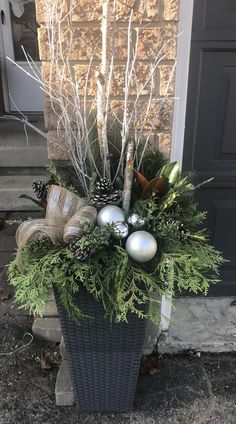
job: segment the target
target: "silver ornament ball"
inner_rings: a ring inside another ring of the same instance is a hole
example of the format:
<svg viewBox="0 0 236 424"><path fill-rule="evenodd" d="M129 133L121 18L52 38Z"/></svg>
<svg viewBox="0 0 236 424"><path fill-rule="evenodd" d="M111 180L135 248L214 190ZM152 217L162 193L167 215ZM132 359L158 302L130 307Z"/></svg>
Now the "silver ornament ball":
<svg viewBox="0 0 236 424"><path fill-rule="evenodd" d="M113 223L112 229L113 227L113 232L114 236L118 239L123 239L127 237L129 233L129 229L128 225L124 222L119 221L114 224Z"/></svg>
<svg viewBox="0 0 236 424"><path fill-rule="evenodd" d="M139 215L135 213L131 213L133 214L130 214L127 220L128 224L132 226L134 228L139 229L137 228L142 228L145 224L145 220Z"/></svg>
<svg viewBox="0 0 236 424"><path fill-rule="evenodd" d="M157 243L154 237L149 233L145 231L141 230L142 231L137 231L131 234L128 238L126 242L126 249L128 253L132 259L138 262L143 263L150 261L155 255L157 251Z"/></svg>
<svg viewBox="0 0 236 424"><path fill-rule="evenodd" d="M117 222L124 222L125 220L125 215L124 211L120 208L116 206L112 205L107 205L100 210L97 217L97 222L98 226L102 226L104 225L111 224L111 225Z"/></svg>

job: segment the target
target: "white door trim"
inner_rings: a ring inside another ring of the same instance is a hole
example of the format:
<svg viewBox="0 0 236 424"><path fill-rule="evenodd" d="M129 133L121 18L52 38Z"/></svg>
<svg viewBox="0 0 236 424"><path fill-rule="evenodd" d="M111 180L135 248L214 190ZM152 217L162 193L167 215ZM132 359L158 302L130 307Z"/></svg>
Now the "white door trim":
<svg viewBox="0 0 236 424"><path fill-rule="evenodd" d="M179 160L181 167L182 165L184 142L185 123L187 100L188 82L189 68L191 44L192 25L194 0L180 0L180 10L179 33L182 34L178 37L177 50L177 62L175 88L175 100L173 124L173 130L171 154L171 161Z"/></svg>
<svg viewBox="0 0 236 424"><path fill-rule="evenodd" d="M5 112L10 112L9 98L8 93L8 85L6 67L6 59L3 42L2 27L1 23L0 26L0 57L1 69L1 73L0 78L1 76L3 94L4 102L4 106ZM0 1L1 10L3 10L2 6L3 6L1 2Z"/></svg>
<svg viewBox="0 0 236 424"><path fill-rule="evenodd" d="M178 38L177 47L177 62L175 88L175 99L172 136L171 161L179 161L181 168L182 166L184 143L185 123L187 100L189 67L191 44L192 25L194 0L180 0L180 9L179 32L181 34ZM164 332L168 330L170 324L171 312L171 301L170 297L162 296L161 309L161 316L160 331Z"/></svg>

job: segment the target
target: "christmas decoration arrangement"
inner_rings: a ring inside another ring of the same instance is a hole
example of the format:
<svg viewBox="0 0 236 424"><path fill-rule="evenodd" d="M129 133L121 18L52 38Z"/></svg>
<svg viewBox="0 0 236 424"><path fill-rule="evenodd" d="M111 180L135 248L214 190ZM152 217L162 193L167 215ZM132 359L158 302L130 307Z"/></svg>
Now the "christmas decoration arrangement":
<svg viewBox="0 0 236 424"><path fill-rule="evenodd" d="M191 181L191 175L181 175L178 162L165 164L161 153L148 151L143 157L141 165L137 171L134 162L130 171L132 182L129 193L130 201L128 209L124 207L127 194L127 181L119 176L112 181L107 176L99 177L93 174L89 196L80 194L83 190L79 184L73 190L66 188L66 184L58 185L55 181L63 182L59 177L55 178L56 172L54 163L54 176L50 180L55 182L47 185L47 202L45 218L27 221L21 224L16 235L18 247L17 258L9 265L9 277L16 290L15 301L34 315L41 315L50 295L50 288L52 284L57 288L61 301L72 319L79 321L84 317L73 301L74 294L78 294L82 285L103 305L104 313L109 319L117 321L126 321L128 312L135 314L142 318L149 318L157 323L160 319L155 293L162 295L166 293L178 294L182 292L207 293L210 284L219 282L219 267L224 261L221 255L209 243L206 230L201 228L206 214L198 211L194 198L194 193L197 188ZM45 187L40 181L33 184L37 196L45 195ZM161 165L160 169L149 168L150 159L154 163ZM144 312L140 306L147 303L150 305L148 312Z"/></svg>
<svg viewBox="0 0 236 424"><path fill-rule="evenodd" d="M32 124L24 114L7 118L21 121L25 128L31 127L46 139L53 157L55 151L68 160L65 165L53 162L49 165L49 181L32 181L32 187L36 198L22 195L42 208L43 218L24 222L19 226L16 236L18 248L16 258L9 266L9 278L15 289L15 301L33 315L41 315L53 288L60 318L75 397L80 412L127 412L132 410L147 317L157 324L160 319L158 300L162 295L171 296L182 292L207 293L209 285L219 282L219 269L224 260L209 242L206 230L201 228L206 214L198 211L194 198L195 190L191 175L181 175L178 162L167 163L157 149L157 137L169 127L171 105L175 100L172 83L176 64L165 66L170 54L175 48L178 35L166 29L149 48L150 36L145 37L151 18L148 2L121 2L116 0L96 2L96 14L100 7L101 38L97 35L91 39L87 53L82 41L82 50L89 63L77 67L70 59L81 46L75 29L74 12L79 3L56 0L39 4L43 9L47 57L47 71L42 79L37 65L22 47L28 67L12 62L41 86L42 92L48 97L48 108L52 111L53 130L46 133ZM161 64L167 68L161 85Z"/></svg>
<svg viewBox="0 0 236 424"><path fill-rule="evenodd" d="M47 54L50 59L49 80L41 80L37 67L22 47L26 59L33 74L26 73L39 83L43 92L50 100L50 106L55 113L56 129L47 134L32 125L23 113L21 118L13 116L8 118L20 120L24 125L34 129L68 157L70 166L59 170L54 162L50 167L50 181L33 181L33 190L37 198L32 200L45 210L45 217L21 223L16 235L18 249L16 259L9 265L9 277L16 290L15 300L34 315L40 315L49 298L51 285L55 286L62 303L72 319L79 321L83 315L73 300L82 286L103 305L104 312L112 321L127 321L128 312L158 322L159 315L155 293L161 294L188 291L206 294L210 284L219 281L219 268L223 261L222 255L209 244L207 234L201 227L205 214L198 211L194 198L195 187L189 175L181 175L178 162L166 164L161 154L153 151L153 136L157 129L165 128L165 114L163 108L167 100L172 99L169 90L175 70L175 63L171 71L164 91L160 96L156 87L160 65L168 54L168 47L175 44L177 35L165 40L159 50L153 53L140 79L140 53L145 12L130 6L127 17L125 65L118 102L113 103L112 91L117 83L114 68L116 61L117 24L119 17L116 0L112 2L104 0L101 4L101 54L94 56L102 58L99 64L92 55L82 88L77 83L78 77L73 66L68 66L68 58L74 54L72 40L62 43L59 33L70 34L74 5L65 13L60 0L45 5L45 23L48 35ZM147 314L141 306L148 303L150 307ZM91 90L96 80L98 90Z"/></svg>

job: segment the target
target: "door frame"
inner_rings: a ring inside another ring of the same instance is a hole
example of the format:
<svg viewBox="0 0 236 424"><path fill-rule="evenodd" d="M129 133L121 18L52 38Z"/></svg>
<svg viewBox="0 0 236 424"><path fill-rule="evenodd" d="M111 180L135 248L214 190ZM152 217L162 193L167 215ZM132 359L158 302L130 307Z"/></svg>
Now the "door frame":
<svg viewBox="0 0 236 424"><path fill-rule="evenodd" d="M177 43L177 60L175 86L175 97L173 121L172 134L171 156L170 161L179 161L181 169L182 168L184 145L185 122L186 118L187 97L188 91L188 82L191 46L193 14L194 0L180 0L179 23L179 35ZM167 296L162 296L161 303L161 319L159 331L163 333L168 331L170 325L171 311L171 297L168 293Z"/></svg>
<svg viewBox="0 0 236 424"><path fill-rule="evenodd" d="M0 56L1 66L0 71L1 75L0 75L2 86L3 95L4 109L5 112L10 112L10 106L8 92L8 85L6 67L6 59L3 42L2 27L1 23L0 26Z"/></svg>
<svg viewBox="0 0 236 424"><path fill-rule="evenodd" d="M186 113L188 89L188 83L190 59L191 47L193 12L194 0L180 0L179 36L177 46L177 61L175 87L175 100L173 122L172 138L171 157L171 161L178 160L182 167L184 144L185 123L186 117Z"/></svg>

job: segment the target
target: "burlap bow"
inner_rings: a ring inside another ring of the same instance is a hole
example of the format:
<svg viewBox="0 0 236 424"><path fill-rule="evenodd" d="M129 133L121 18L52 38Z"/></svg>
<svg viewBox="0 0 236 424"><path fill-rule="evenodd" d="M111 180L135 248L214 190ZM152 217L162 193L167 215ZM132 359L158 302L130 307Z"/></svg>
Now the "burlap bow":
<svg viewBox="0 0 236 424"><path fill-rule="evenodd" d="M86 202L86 198L81 198L72 192L60 186L51 185L48 193L46 215L45 219L36 219L24 222L20 225L16 233L16 240L18 248L18 255L21 248L23 247L33 239L37 237L45 236L49 237L53 244L59 244L63 242L68 242L73 238L78 237L82 237L86 232L88 225L94 226L96 221L97 213L96 209L91 206L85 206Z"/></svg>

